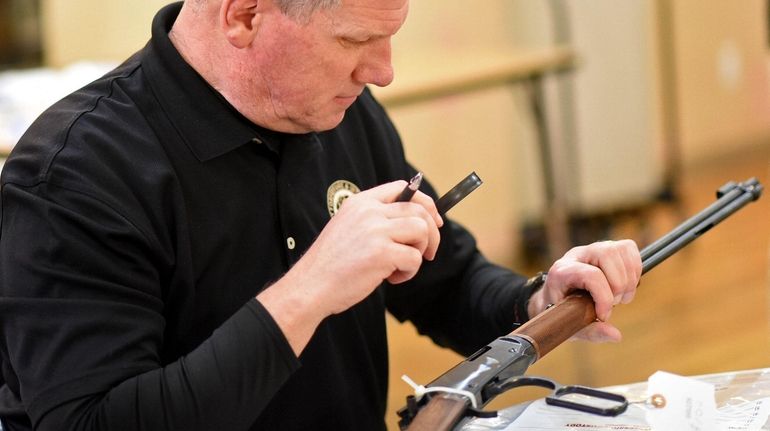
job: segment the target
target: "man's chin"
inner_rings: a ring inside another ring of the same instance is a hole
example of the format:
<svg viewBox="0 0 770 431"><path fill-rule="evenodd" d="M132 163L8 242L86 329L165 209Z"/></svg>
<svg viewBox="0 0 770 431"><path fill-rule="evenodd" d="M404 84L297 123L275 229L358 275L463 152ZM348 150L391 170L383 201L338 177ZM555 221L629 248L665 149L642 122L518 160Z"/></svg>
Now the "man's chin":
<svg viewBox="0 0 770 431"><path fill-rule="evenodd" d="M336 128L343 120L345 115L345 111L341 111L338 115L329 117L321 120L309 122L307 125L308 131L317 132L322 132L330 130Z"/></svg>
<svg viewBox="0 0 770 431"><path fill-rule="evenodd" d="M335 128L343 121L346 110L337 110L326 115L321 115L310 113L305 113L305 115L291 116L284 117L280 123L268 128L279 132L299 134L314 132L324 132Z"/></svg>

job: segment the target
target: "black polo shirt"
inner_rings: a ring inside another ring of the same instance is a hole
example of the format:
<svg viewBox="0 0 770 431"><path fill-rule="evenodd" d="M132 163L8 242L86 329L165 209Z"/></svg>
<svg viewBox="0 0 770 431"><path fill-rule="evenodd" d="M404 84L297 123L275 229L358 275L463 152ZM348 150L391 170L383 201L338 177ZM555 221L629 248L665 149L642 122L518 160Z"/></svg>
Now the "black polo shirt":
<svg viewBox="0 0 770 431"><path fill-rule="evenodd" d="M297 359L274 321L254 297L294 265L329 220L335 204L335 191L368 188L397 179L407 179L416 171L406 162L397 132L368 91L347 111L344 121L332 131L299 135L277 133L255 126L239 114L182 59L166 36L181 6L177 4L163 8L154 21L151 43L117 69L54 105L36 121L15 148L2 173L2 220L0 242L0 355L4 385L0 389L0 412L7 429L87 429L132 430L383 429L387 387L387 352L384 313L388 310L401 320L409 319L439 343L466 353L510 330L516 308L523 310L522 278L483 260L470 234L453 222L445 224L437 260L425 264L414 281L396 286L383 285L361 303L322 322L302 355Z"/></svg>

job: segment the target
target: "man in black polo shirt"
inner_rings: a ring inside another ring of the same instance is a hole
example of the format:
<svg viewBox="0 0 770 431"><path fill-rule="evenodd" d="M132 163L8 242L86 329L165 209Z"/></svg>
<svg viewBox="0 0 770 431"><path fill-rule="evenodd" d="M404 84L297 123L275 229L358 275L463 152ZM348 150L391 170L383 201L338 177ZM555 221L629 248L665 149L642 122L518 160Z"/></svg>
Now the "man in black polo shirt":
<svg viewBox="0 0 770 431"><path fill-rule="evenodd" d="M384 312L411 322L438 343L467 354L560 299L570 289L587 289L595 299L598 317L606 321L613 304L631 301L641 272L639 253L633 241L599 243L573 249L551 267L545 287L535 292L523 287L524 278L484 260L467 230L436 213L434 191L427 184L408 202L393 202L415 170L407 163L396 131L364 85L386 86L391 80L390 38L406 19L408 0L190 0L164 8L154 19L150 44L114 71L56 104L39 118L17 145L2 174L2 229L0 240L0 357L3 385L0 389L0 415L6 430L144 430L383 429L387 386L387 353ZM596 323L581 335L592 340L619 340L619 331L606 323Z"/></svg>

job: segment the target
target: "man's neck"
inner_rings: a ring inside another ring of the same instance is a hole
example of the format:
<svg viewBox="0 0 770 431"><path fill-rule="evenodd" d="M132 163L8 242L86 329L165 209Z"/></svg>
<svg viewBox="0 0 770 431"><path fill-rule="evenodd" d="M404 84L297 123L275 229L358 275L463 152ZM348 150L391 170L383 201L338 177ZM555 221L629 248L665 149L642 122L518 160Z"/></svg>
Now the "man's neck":
<svg viewBox="0 0 770 431"><path fill-rule="evenodd" d="M169 33L169 39L185 61L216 91L221 94L229 104L251 122L266 129L293 134L310 132L294 122L280 118L273 110L267 86L262 85L258 74L252 73L247 80L239 74L245 60L252 63L260 60L252 57L246 58L243 49L232 47L217 26L216 10L191 10L183 6L181 11Z"/></svg>

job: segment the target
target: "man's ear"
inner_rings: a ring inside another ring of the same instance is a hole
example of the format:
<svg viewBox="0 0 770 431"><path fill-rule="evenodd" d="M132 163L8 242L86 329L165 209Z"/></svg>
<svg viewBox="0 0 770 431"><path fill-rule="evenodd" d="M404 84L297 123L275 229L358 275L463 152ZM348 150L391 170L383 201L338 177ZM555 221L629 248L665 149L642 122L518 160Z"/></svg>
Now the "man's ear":
<svg viewBox="0 0 770 431"><path fill-rule="evenodd" d="M266 5L263 3L269 3L269 0L223 0L220 9L220 23L225 33L227 39L231 44L237 48L244 48L250 45L256 36Z"/></svg>

